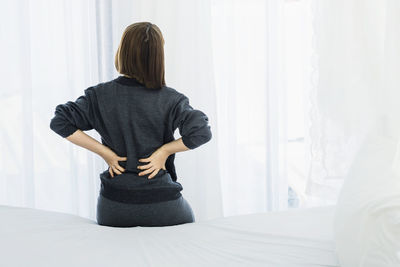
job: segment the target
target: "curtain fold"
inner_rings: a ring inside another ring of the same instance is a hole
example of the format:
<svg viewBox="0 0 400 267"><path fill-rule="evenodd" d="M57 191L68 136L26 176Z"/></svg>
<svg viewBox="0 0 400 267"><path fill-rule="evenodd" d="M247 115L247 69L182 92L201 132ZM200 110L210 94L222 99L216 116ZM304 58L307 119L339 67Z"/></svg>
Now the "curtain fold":
<svg viewBox="0 0 400 267"><path fill-rule="evenodd" d="M282 1L212 1L213 22L212 26L214 69L217 92L218 126L219 168L221 172L222 193L225 215L231 215L282 209L287 209L287 194L288 190L285 164L287 139L286 134L285 93L283 84L281 39Z"/></svg>

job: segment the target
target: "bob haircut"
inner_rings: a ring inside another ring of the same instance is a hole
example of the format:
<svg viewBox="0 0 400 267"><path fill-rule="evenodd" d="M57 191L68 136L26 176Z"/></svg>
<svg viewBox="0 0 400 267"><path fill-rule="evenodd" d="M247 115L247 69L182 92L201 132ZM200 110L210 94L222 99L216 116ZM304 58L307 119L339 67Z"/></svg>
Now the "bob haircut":
<svg viewBox="0 0 400 267"><path fill-rule="evenodd" d="M149 22L139 22L128 25L123 33L115 58L115 66L118 72L124 75L137 80L148 88L155 89L161 89L165 84L164 47L164 39L158 26Z"/></svg>

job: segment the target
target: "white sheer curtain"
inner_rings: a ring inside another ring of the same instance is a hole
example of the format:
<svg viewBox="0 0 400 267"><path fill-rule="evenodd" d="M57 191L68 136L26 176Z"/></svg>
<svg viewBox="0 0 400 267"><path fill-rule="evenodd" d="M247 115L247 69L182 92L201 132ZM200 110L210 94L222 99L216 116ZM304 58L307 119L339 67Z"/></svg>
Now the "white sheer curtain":
<svg viewBox="0 0 400 267"><path fill-rule="evenodd" d="M314 37L314 81L310 96L312 101L311 124L309 135L311 156L306 193L310 196L315 198L313 205L321 205L335 203L345 177L361 144L374 126L379 125L381 136L399 137L400 115L399 105L400 93L399 89L400 79L399 73L400 65L400 33L398 29L400 22L400 2L395 0L378 1L370 0L340 0L334 1L324 0L312 1Z"/></svg>
<svg viewBox="0 0 400 267"><path fill-rule="evenodd" d="M102 18L98 1L8 1L1 4L1 74L3 82L1 89L1 176L0 199L2 204L37 208L67 212L93 218L95 214L96 195L98 190L98 172L106 167L99 157L56 136L49 128L49 120L54 114L54 104L74 100L81 94L83 89L104 79L112 76L104 72L102 67L111 62L103 60L110 56L105 50L109 42L101 35L108 21ZM95 132L91 130L90 134L96 136Z"/></svg>
<svg viewBox="0 0 400 267"><path fill-rule="evenodd" d="M0 112L1 128L0 203L4 205L30 207L70 213L94 219L96 203L100 183L98 174L108 167L100 157L61 138L49 129L49 123L57 104L77 99L87 87L118 76L113 65L114 54L124 29L129 24L139 21L150 21L158 25L164 34L166 61L166 81L168 85L188 95L192 105L208 114L213 133L213 140L198 149L176 155L176 166L178 177L184 188L182 192L191 204L198 220L222 216L286 209L288 201L287 126L287 98L284 79L283 40L283 1L263 1L259 0L241 1L178 1L105 1L75 1L59 0L53 1L2 1L1 16L1 75L2 79ZM88 131L91 136L101 140L96 131Z"/></svg>
<svg viewBox="0 0 400 267"><path fill-rule="evenodd" d="M228 215L283 209L287 208L287 193L288 189L285 164L286 150L286 116L285 105L286 101L282 81L282 51L280 50L282 37L279 30L282 26L282 1L235 1L214 1L212 6L213 14L213 42L215 78L217 89L219 163L224 205L224 209Z"/></svg>

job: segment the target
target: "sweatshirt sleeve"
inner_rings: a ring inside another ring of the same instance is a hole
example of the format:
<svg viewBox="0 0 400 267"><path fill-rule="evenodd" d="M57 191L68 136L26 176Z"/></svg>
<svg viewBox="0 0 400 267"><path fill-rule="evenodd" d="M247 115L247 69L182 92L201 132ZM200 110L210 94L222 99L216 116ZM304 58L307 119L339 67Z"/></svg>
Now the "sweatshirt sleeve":
<svg viewBox="0 0 400 267"><path fill-rule="evenodd" d="M54 116L50 122L50 127L53 131L59 135L64 138L69 136L79 129L83 131L88 130L94 129L93 123L94 119L93 107L94 93L93 87L90 87L84 90L84 95L79 96L75 101L76 102L70 101L64 104L60 104L56 106Z"/></svg>
<svg viewBox="0 0 400 267"><path fill-rule="evenodd" d="M209 141L212 137L211 128L209 124L208 125L209 120L206 114L199 110L195 109L190 105L188 97L183 94L181 94L175 103L171 113L172 117L173 131L174 131L178 128L184 144L190 149L194 149Z"/></svg>

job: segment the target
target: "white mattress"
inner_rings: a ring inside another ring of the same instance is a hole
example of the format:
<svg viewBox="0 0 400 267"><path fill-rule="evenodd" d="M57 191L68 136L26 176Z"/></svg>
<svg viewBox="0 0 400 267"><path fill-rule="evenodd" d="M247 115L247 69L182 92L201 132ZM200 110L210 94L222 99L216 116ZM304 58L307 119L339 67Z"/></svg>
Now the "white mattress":
<svg viewBox="0 0 400 267"><path fill-rule="evenodd" d="M180 225L164 227L145 227L117 228L98 225L95 221L72 215L35 209L6 206L0 205L0 266L76 267L129 266L183 266L187 267L196 266L269 266L273 267L328 266L339 266L334 250L333 233L333 222L334 206L305 209L234 216Z"/></svg>

